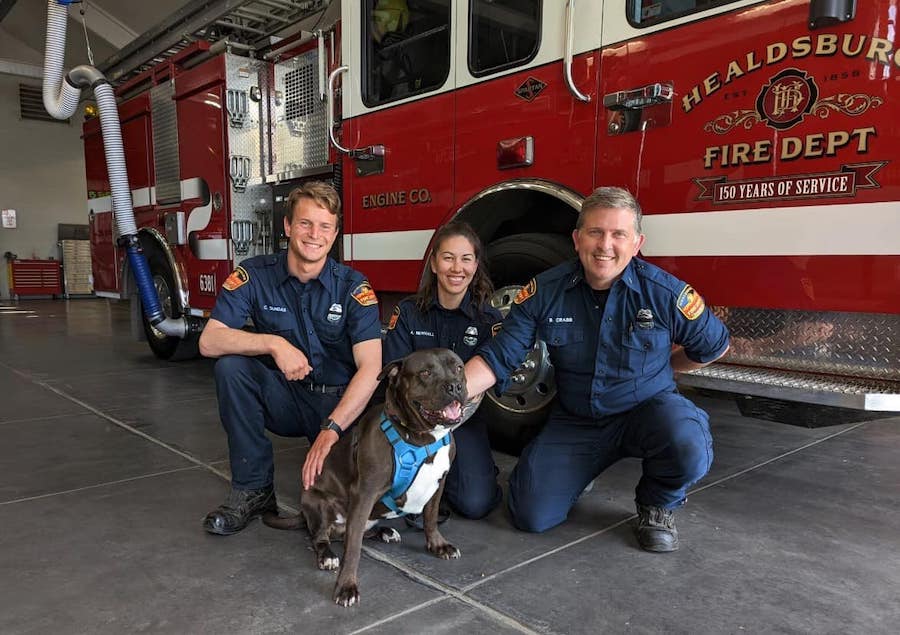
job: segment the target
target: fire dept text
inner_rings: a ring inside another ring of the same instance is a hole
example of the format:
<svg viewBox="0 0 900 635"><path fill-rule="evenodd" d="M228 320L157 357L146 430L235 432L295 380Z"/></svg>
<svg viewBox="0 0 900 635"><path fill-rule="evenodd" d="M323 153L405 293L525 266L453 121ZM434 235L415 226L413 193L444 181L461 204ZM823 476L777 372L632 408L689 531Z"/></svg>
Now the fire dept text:
<svg viewBox="0 0 900 635"><path fill-rule="evenodd" d="M809 134L804 137L782 137L776 154L780 160L788 160L800 158L812 158L835 155L840 149L855 142L856 153L861 154L868 152L869 138L877 135L874 126L847 131L839 130L822 133ZM772 139L764 139L751 143L740 143L712 146L705 148L704 167L708 169L746 164L764 163L773 160L774 151Z"/></svg>

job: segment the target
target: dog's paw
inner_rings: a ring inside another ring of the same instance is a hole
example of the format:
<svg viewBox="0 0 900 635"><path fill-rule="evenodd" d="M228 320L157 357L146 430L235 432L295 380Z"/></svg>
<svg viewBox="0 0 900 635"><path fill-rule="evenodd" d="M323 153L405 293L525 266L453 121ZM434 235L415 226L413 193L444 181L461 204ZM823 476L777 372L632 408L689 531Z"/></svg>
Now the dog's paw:
<svg viewBox="0 0 900 635"><path fill-rule="evenodd" d="M333 554L323 554L318 560L317 565L320 570L338 570L340 567L340 558Z"/></svg>
<svg viewBox="0 0 900 635"><path fill-rule="evenodd" d="M333 598L335 603L346 607L350 607L359 603L360 597L358 587L355 583L350 583L343 585L336 585Z"/></svg>
<svg viewBox="0 0 900 635"><path fill-rule="evenodd" d="M379 529L377 536L377 538L386 543L401 543L401 535L397 530L391 527L384 527Z"/></svg>
<svg viewBox="0 0 900 635"><path fill-rule="evenodd" d="M431 545L432 544L427 545L427 548L430 553L442 559L456 559L460 558L461 554L460 550L451 544L444 542L446 543Z"/></svg>

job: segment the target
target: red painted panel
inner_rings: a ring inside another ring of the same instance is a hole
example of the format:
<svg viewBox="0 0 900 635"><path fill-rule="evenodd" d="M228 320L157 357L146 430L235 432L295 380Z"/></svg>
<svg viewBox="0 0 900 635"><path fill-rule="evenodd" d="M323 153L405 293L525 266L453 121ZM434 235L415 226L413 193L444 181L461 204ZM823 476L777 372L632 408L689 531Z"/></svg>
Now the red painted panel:
<svg viewBox="0 0 900 635"><path fill-rule="evenodd" d="M667 30L603 50L601 95L660 82L673 82L675 91L670 124L651 123L646 130L611 136L606 132L607 111L601 109L596 182L626 186L636 193L648 215L746 209L895 201L900 199L900 167L896 160L900 123L896 115L897 40L894 32L895 2L859 3L856 18L848 23L810 32L808 25L809 2L797 0L756 5ZM654 260L698 287L712 304L803 309L898 312L897 283L900 278L900 258L892 256L832 256L825 254L811 257L772 256L697 258L658 258ZM840 172L850 165L886 161L875 176L876 186L863 187L834 198L779 198L776 194L762 201L719 202L706 197L696 179L750 180ZM847 218L847 232L869 231L865 224Z"/></svg>
<svg viewBox="0 0 900 635"><path fill-rule="evenodd" d="M376 292L395 292L412 293L418 288L422 270L422 263L417 261L377 260L376 261L361 260L352 262L352 266L366 275Z"/></svg>
<svg viewBox="0 0 900 635"><path fill-rule="evenodd" d="M220 210L213 209L207 229L196 232L198 238L224 238L229 236L230 183L226 174L228 153L223 109L224 81L223 59L217 57L207 63L185 72L176 79L176 90L181 180L199 178L207 184L211 197L221 196L224 204ZM184 265L187 278L186 282L191 306L202 309L212 309L215 297L200 293L200 273L213 274L219 286L228 275L230 266L227 261L198 261L187 246L175 247L176 256ZM198 199L184 201L180 208L190 214L205 202Z"/></svg>
<svg viewBox="0 0 900 635"><path fill-rule="evenodd" d="M452 178L453 172L453 134L454 96L449 93L385 109L345 123L344 143L352 147L385 146L384 174L346 178L345 213L345 232L353 234L427 229L440 226L453 206ZM380 269L371 271L352 258L352 254L344 254L350 265L361 268L370 277L376 289L387 291L413 291L417 286L421 263L406 261L394 263L395 272L381 278ZM355 160L344 157L344 175L354 175L356 168Z"/></svg>
<svg viewBox="0 0 900 635"><path fill-rule="evenodd" d="M538 178L557 182L579 192L586 193L591 190L595 147L597 99L596 95L597 53L577 57L573 65L573 75L577 86L592 97L590 103L576 101L566 87L561 63L557 62L487 81L461 89L456 94L457 131L455 145L457 164L455 178L455 205L460 206L484 188L515 178ZM534 138L534 162L532 166L505 170L498 169L496 157L498 141L530 135ZM516 90L528 81L535 86L534 79L545 87L530 101L517 95Z"/></svg>

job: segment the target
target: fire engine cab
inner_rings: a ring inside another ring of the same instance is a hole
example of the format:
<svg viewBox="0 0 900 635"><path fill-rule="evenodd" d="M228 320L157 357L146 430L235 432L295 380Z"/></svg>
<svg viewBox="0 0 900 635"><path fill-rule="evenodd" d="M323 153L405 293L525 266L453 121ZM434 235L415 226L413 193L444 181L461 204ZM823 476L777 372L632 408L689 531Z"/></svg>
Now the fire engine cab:
<svg viewBox="0 0 900 635"><path fill-rule="evenodd" d="M100 67L115 86L138 237L165 315L205 318L229 272L245 258L285 248L282 201L296 184L308 179L331 180L343 196L344 216L336 257L367 274L388 315L394 301L417 288L435 229L455 218L470 222L485 243L498 307L507 307L521 284L540 271L573 255L571 235L580 202L598 185L618 185L632 190L644 208L645 257L690 283L729 327L733 345L725 360L681 378L683 384L741 394L741 404L777 403L806 424L814 421L790 404L838 406L864 411L900 411L900 166L897 162L900 55L894 0L333 0L206 0L194 2ZM118 243L99 119L89 119L84 129L95 288L100 296L131 299L154 354L171 359L196 352L195 335L167 336L141 317L129 266ZM546 410L556 391L545 344L539 343L515 374L512 390L486 405L496 415L495 436L515 446Z"/></svg>

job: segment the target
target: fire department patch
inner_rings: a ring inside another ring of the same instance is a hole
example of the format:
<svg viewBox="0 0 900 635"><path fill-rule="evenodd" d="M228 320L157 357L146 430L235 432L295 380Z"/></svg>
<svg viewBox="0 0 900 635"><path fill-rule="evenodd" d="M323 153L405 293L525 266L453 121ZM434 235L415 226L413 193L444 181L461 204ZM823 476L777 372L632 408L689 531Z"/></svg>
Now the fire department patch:
<svg viewBox="0 0 900 635"><path fill-rule="evenodd" d="M695 320L702 314L705 308L705 303L701 295L694 290L690 285L686 285L679 295L676 302L677 307L682 314L689 320Z"/></svg>
<svg viewBox="0 0 900 635"><path fill-rule="evenodd" d="M361 306L369 306L376 305L378 302L377 296L368 281L364 281L354 289L351 295Z"/></svg>
<svg viewBox="0 0 900 635"><path fill-rule="evenodd" d="M519 305L534 295L536 291L536 281L533 277L526 285L522 287L512 302Z"/></svg>
<svg viewBox="0 0 900 635"><path fill-rule="evenodd" d="M545 83L533 77L528 77L524 82L515 89L516 96L528 102L532 101L543 91L546 86Z"/></svg>
<svg viewBox="0 0 900 635"><path fill-rule="evenodd" d="M239 266L232 272L224 282L222 286L226 291L234 291L249 281L249 275L245 269Z"/></svg>
<svg viewBox="0 0 900 635"><path fill-rule="evenodd" d="M498 322L494 324L493 323L491 330L491 332L492 336L496 336L502 329L502 322Z"/></svg>
<svg viewBox="0 0 900 635"><path fill-rule="evenodd" d="M400 316L401 310L398 304L393 310L391 317L388 324L387 330L392 330L396 327L398 320Z"/></svg>

